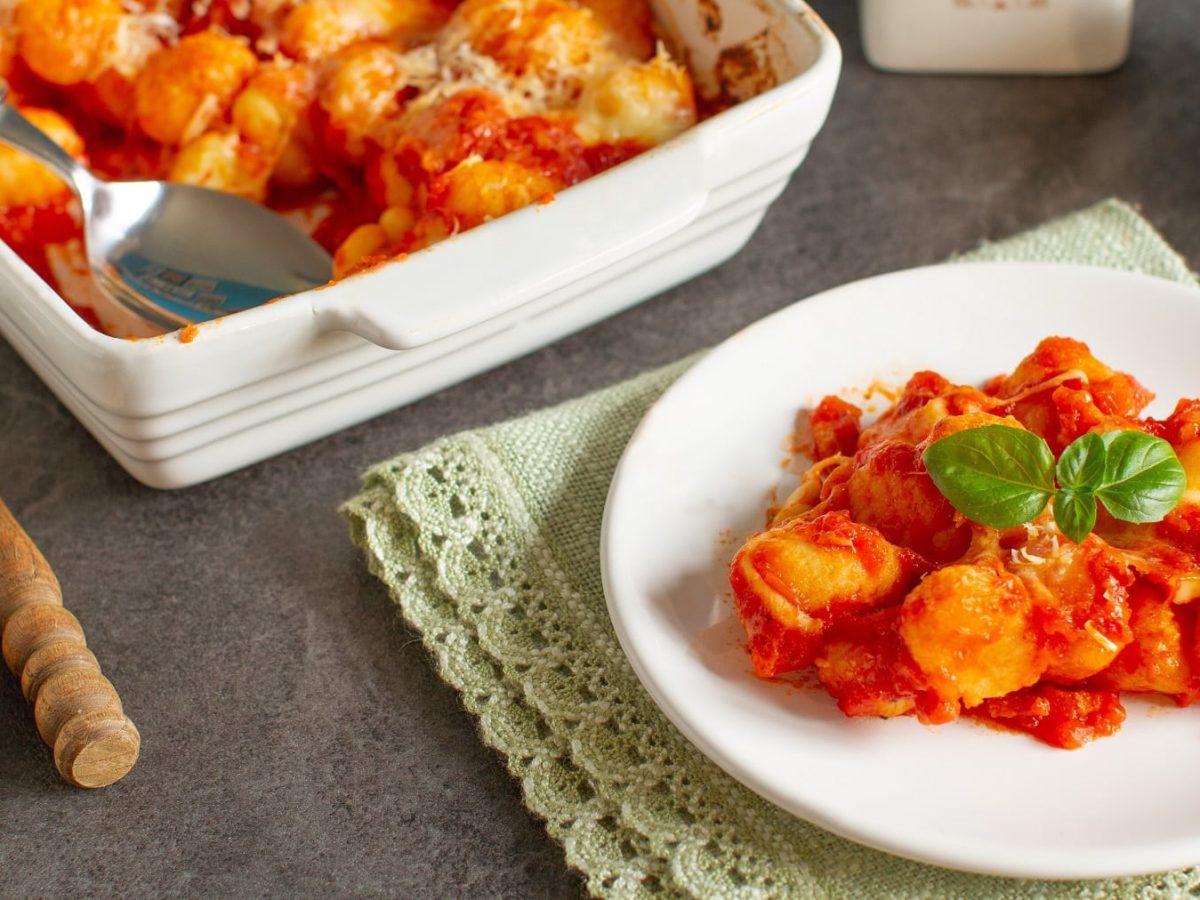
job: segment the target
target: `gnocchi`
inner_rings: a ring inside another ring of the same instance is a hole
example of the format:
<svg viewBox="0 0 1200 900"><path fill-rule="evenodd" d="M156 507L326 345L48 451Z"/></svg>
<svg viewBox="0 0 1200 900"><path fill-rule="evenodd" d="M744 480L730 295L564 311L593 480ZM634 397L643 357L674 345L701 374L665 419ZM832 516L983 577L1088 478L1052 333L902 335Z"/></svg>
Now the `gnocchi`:
<svg viewBox="0 0 1200 900"><path fill-rule="evenodd" d="M1142 417L1152 394L1133 378L1098 361L1079 340L1045 338L1011 373L991 380L982 388L954 384L933 371L914 374L891 407L864 427L861 408L838 397L825 397L808 418L811 435L796 442L815 460L787 501L768 511L768 528L747 540L730 563L730 582L756 674L771 678L814 665L818 680L848 716L911 716L935 724L970 715L1068 749L1116 732L1125 716L1121 691L1161 693L1186 706L1200 697L1200 639L1194 602L1200 591L1200 401L1183 400L1166 420ZM925 468L924 449L950 435L988 425L1024 430L1043 438L1056 454L1079 434L1133 429L1163 438L1176 452L1188 480L1181 501L1158 523L1117 522L1101 508L1094 531L1073 542L1059 528L1049 506L1027 524L1001 530L970 521L948 502ZM835 551L829 535L847 535Z"/></svg>

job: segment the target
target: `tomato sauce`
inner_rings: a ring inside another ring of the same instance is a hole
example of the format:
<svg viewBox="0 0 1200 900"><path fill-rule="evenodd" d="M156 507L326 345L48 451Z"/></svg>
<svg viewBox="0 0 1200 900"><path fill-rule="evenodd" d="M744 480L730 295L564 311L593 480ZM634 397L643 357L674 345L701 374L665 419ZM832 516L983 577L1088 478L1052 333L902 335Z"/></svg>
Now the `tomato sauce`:
<svg viewBox="0 0 1200 900"><path fill-rule="evenodd" d="M985 700L982 705L971 713L978 718L1011 730L1027 733L1048 744L1065 749L1077 749L1094 740L1116 733L1126 718L1126 712L1116 689L1063 688L1044 684L1014 692L1003 697Z"/></svg>

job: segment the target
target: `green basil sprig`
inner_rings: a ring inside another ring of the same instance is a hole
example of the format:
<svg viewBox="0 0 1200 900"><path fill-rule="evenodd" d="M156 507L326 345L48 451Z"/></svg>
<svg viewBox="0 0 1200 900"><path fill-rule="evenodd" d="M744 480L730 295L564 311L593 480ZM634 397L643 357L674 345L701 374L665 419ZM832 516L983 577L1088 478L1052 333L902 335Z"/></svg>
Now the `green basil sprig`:
<svg viewBox="0 0 1200 900"><path fill-rule="evenodd" d="M923 460L936 486L958 511L973 521L996 528L1011 527L1032 521L1052 499L1056 525L1071 540L1080 543L1095 526L1098 500L1114 518L1133 523L1158 522L1177 505L1186 487L1186 474L1169 442L1133 429L1080 436L1065 449L1056 463L1047 442L1031 432L1005 426L991 425L957 432L928 446Z"/></svg>

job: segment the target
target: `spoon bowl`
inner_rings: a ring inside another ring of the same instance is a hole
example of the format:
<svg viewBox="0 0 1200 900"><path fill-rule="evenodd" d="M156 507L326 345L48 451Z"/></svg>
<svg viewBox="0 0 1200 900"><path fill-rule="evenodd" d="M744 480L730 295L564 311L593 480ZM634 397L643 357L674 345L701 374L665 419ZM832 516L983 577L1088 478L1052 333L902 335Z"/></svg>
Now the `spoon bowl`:
<svg viewBox="0 0 1200 900"><path fill-rule="evenodd" d="M237 196L202 187L158 181L111 182L95 177L7 101L8 88L0 85L0 141L35 158L64 179L78 196L83 211L85 247L89 266L99 288L136 315L167 331L253 307L284 295L300 292L328 282L332 277L332 260L325 250L293 224L267 208Z"/></svg>

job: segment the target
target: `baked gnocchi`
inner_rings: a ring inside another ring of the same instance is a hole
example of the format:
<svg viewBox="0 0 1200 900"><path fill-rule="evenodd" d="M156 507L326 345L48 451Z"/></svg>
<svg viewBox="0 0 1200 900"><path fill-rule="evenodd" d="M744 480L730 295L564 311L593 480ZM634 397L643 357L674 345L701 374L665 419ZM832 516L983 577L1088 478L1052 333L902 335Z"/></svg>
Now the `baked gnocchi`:
<svg viewBox="0 0 1200 900"><path fill-rule="evenodd" d="M867 426L857 405L829 396L812 410L802 447L814 461L790 496L769 511L766 529L748 539L731 562L730 581L756 674L770 678L812 666L820 683L849 716L915 716L926 723L942 723L967 715L1029 734L1056 747L1073 748L1116 731L1124 719L1121 691L1160 693L1185 706L1200 698L1200 638L1195 605L1200 585L1200 401L1183 400L1165 420L1142 415L1153 395L1134 378L1100 363L1082 342L1053 336L1042 341L1014 370L978 388L955 384L933 371L914 374L892 405ZM1166 441L1182 467L1182 497L1160 521L1121 522L1102 505L1084 537L1054 518L1059 506L1041 500L1031 521L1012 527L991 527L969 519L944 496L926 464L926 448L943 439L983 427L1015 429L1042 438L1057 457L1080 436L1136 432Z"/></svg>
<svg viewBox="0 0 1200 900"><path fill-rule="evenodd" d="M698 113L691 77L657 38L647 0L168 0L134 3L117 0L9 0L0 16L0 69L18 106L96 173L109 178L164 178L230 192L294 214L335 257L335 279L396 259L530 204L549 201L557 192L659 144L695 123ZM54 282L45 248L55 242L51 258L78 247L78 230L62 239L62 220L78 216L70 195L52 175L16 152L0 149L0 235ZM50 220L56 227L38 235L37 229Z"/></svg>

